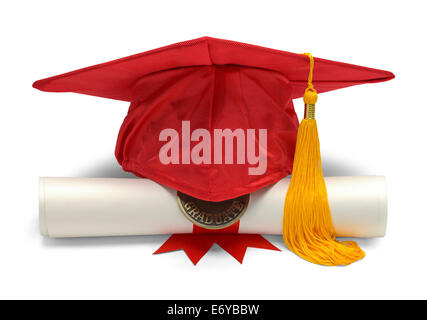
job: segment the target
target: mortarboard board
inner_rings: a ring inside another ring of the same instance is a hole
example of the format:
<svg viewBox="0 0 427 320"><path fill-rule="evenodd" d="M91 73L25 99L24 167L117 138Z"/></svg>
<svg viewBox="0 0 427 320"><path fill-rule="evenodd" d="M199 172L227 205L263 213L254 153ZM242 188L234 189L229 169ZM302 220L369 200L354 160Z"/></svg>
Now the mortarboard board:
<svg viewBox="0 0 427 320"><path fill-rule="evenodd" d="M210 201L222 201L250 193L277 181L293 172L291 186L285 203L284 224L284 239L290 249L310 261L323 264L347 264L362 258L363 252L352 243L343 245L335 240L320 163L316 123L314 119L314 105L319 93L361 84L385 81L395 77L390 72L301 55L232 41L205 37L183 42L37 81L32 85L39 90L54 92L72 92L132 102L119 134L115 154L123 169L153 180L199 199ZM299 128L292 100L304 96L306 115ZM337 258L335 252L340 252L340 248L351 253L339 253ZM320 243L314 233L320 234L323 239ZM323 219L309 219L314 215Z"/></svg>

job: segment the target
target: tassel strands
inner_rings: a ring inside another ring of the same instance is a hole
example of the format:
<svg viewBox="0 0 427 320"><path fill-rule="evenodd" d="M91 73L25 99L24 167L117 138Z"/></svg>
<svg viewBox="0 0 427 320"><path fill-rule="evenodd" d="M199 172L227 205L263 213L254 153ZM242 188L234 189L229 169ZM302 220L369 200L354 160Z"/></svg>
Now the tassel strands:
<svg viewBox="0 0 427 320"><path fill-rule="evenodd" d="M307 88L304 96L305 110L305 115L299 126L291 180L285 201L283 223L283 237L287 248L304 259L316 264L332 266L343 265L348 265L363 258L365 254L354 241L346 241L340 242L336 240L336 232L333 224L328 201L327 191L321 166L320 146L316 121L314 117L315 104L317 100L317 94L312 84L312 77L314 60L310 54L306 54L310 59L310 71Z"/></svg>

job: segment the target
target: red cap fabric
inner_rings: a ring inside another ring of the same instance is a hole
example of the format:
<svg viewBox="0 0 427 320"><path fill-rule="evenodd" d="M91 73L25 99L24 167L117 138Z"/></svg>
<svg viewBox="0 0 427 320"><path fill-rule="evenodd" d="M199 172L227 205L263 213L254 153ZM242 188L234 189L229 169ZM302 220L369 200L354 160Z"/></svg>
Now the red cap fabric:
<svg viewBox="0 0 427 320"><path fill-rule="evenodd" d="M303 97L309 71L309 62L307 56L231 41L205 37L171 45L135 55L37 81L32 85L39 90L55 92L73 92L132 102L119 134L116 149L116 156L123 169L139 176L148 178L200 199L211 201L221 201L252 192L277 181L291 173L298 123L291 99ZM313 85L319 93L360 84L386 81L395 77L389 72L316 58ZM168 164L161 160L162 149L169 160ZM175 151L179 153L178 159L173 157Z"/></svg>

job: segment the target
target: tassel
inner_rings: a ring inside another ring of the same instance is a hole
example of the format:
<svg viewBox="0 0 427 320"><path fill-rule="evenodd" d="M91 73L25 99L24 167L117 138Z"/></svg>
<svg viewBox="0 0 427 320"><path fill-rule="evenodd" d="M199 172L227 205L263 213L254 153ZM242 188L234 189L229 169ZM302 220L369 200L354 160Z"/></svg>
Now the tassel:
<svg viewBox="0 0 427 320"><path fill-rule="evenodd" d="M328 201L327 191L321 166L320 148L316 121L314 117L315 113L315 104L317 100L317 93L312 84L312 79L314 60L311 54L306 54L310 59L310 71L307 88L304 95L305 115L299 126L291 180L285 201L283 223L283 238L288 249L306 260L316 264L332 266L343 265L348 265L363 258L365 254L354 241L346 241L340 242L336 240L336 232L333 224Z"/></svg>

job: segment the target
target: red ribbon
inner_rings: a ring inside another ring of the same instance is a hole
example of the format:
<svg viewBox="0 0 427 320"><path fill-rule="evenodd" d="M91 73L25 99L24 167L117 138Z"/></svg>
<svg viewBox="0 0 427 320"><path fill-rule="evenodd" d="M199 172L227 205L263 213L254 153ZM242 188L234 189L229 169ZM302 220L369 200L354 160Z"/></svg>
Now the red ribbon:
<svg viewBox="0 0 427 320"><path fill-rule="evenodd" d="M196 265L205 254L207 253L214 243L216 243L238 261L242 264L247 248L250 247L280 251L280 250L259 234L238 234L239 222L237 222L229 227L219 230L209 230L193 225L193 233L189 234L173 234L154 254L169 252L183 249L191 261Z"/></svg>

